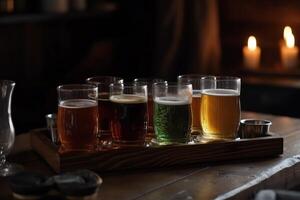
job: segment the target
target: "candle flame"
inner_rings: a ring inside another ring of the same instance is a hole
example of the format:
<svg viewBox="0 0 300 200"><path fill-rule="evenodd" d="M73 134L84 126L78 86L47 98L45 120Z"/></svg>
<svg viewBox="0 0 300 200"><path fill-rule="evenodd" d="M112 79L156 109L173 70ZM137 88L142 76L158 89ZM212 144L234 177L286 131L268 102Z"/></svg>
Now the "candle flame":
<svg viewBox="0 0 300 200"><path fill-rule="evenodd" d="M250 36L248 39L248 47L250 51L254 51L255 50L257 45L256 42L256 38L254 36Z"/></svg>
<svg viewBox="0 0 300 200"><path fill-rule="evenodd" d="M295 45L295 38L292 32L292 30L290 26L285 26L283 34L286 45L289 48L293 48Z"/></svg>
<svg viewBox="0 0 300 200"><path fill-rule="evenodd" d="M287 40L287 37L290 35L292 35L292 30L290 26L286 26L285 25L283 34L284 40Z"/></svg>
<svg viewBox="0 0 300 200"><path fill-rule="evenodd" d="M295 38L293 34L291 32L291 34L287 36L286 40L286 44L288 48L293 48L295 45Z"/></svg>

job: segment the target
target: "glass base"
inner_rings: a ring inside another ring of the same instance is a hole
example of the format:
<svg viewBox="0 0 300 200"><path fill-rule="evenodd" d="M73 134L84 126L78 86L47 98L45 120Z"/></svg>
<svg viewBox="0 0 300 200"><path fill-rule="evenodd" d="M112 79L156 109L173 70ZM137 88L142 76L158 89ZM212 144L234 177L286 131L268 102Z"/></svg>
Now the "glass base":
<svg viewBox="0 0 300 200"><path fill-rule="evenodd" d="M118 141L117 140L113 141L114 148L115 147L121 147L119 148L128 147L136 147L147 146L145 140L135 141L130 141L126 140L126 141L124 140L120 141L120 140Z"/></svg>
<svg viewBox="0 0 300 200"><path fill-rule="evenodd" d="M97 150L104 150L111 149L113 146L112 139L112 135L110 130L100 130L97 136Z"/></svg>
<svg viewBox="0 0 300 200"><path fill-rule="evenodd" d="M24 169L21 165L13 163L5 163L0 169L0 176L4 177L13 175L18 173L24 170Z"/></svg>
<svg viewBox="0 0 300 200"><path fill-rule="evenodd" d="M188 144L189 140L185 138L183 139L176 139L170 140L172 139L164 140L152 139L151 141L153 146L156 145L160 146L163 145L177 145Z"/></svg>
<svg viewBox="0 0 300 200"><path fill-rule="evenodd" d="M208 140L224 141L231 141L236 139L236 137L226 137L216 136L212 136L205 134L204 135L203 133L202 138Z"/></svg>
<svg viewBox="0 0 300 200"><path fill-rule="evenodd" d="M104 140L98 139L97 144L97 151L106 150L108 150L112 148L113 147L113 143L112 140Z"/></svg>
<svg viewBox="0 0 300 200"><path fill-rule="evenodd" d="M194 136L203 135L202 130L203 129L197 128L192 128L191 131L191 135Z"/></svg>
<svg viewBox="0 0 300 200"><path fill-rule="evenodd" d="M150 144L152 140L156 138L156 136L154 132L152 132L148 131L145 137L145 140L148 145L149 142Z"/></svg>
<svg viewBox="0 0 300 200"><path fill-rule="evenodd" d="M238 138L221 138L211 137L207 137L204 135L201 136L193 137L193 142L198 143L206 144L207 143L214 143L227 142L236 140Z"/></svg>

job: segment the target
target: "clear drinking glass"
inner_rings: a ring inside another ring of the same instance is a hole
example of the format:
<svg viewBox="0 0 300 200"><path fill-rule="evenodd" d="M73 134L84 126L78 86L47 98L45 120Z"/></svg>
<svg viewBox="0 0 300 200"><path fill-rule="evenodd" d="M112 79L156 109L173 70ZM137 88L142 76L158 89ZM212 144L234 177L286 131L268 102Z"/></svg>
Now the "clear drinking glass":
<svg viewBox="0 0 300 200"><path fill-rule="evenodd" d="M6 155L9 154L9 153L13 146L15 139L15 133L13 124L11 116L11 100L13 91L15 86L15 82L14 81L6 80L0 80L0 176L7 176L12 175L22 170L22 167L19 165L6 162Z"/></svg>
<svg viewBox="0 0 300 200"><path fill-rule="evenodd" d="M196 135L198 135L202 133L201 121L200 117L201 99L201 78L205 76L201 75L195 74L187 74L185 75L181 75L177 77L177 80L179 84L192 84L193 91L192 102L192 109L191 107L192 113L192 130L191 134Z"/></svg>
<svg viewBox="0 0 300 200"><path fill-rule="evenodd" d="M131 145L144 145L145 141L145 137L147 132L147 119L148 121L147 112L147 85L141 85L133 83L125 84L116 84L110 84L110 100L112 104L113 109L113 113L112 132L113 142L118 145L124 146Z"/></svg>
<svg viewBox="0 0 300 200"><path fill-rule="evenodd" d="M123 83L123 79L119 77L109 76L97 76L95 77L91 77L86 79L87 83L95 85L98 87L98 107L99 121L98 136L100 148L106 147L110 147L112 143L112 136L111 125L113 114L112 108L112 104L109 99L109 85L113 83Z"/></svg>
<svg viewBox="0 0 300 200"><path fill-rule="evenodd" d="M148 121L147 134L146 136L147 140L151 141L155 136L153 126L153 104L152 89L152 85L156 83L162 83L166 82L162 79L154 78L135 78L134 81L134 83L136 83L140 85L147 85L148 91L148 105L147 103L148 109Z"/></svg>
<svg viewBox="0 0 300 200"><path fill-rule="evenodd" d="M72 85L62 85L57 87L58 95L58 105L57 124L57 128L58 134L61 144L61 150L66 151L94 151L96 146L97 141L98 127L98 107L97 102L98 90L97 86L93 85L83 84L74 84Z"/></svg>
<svg viewBox="0 0 300 200"><path fill-rule="evenodd" d="M192 84L164 83L157 83L153 85L154 116L154 128L156 136L156 140L158 144L169 144L184 143L188 142L191 129L191 123L192 119L191 114L192 92Z"/></svg>
<svg viewBox="0 0 300 200"><path fill-rule="evenodd" d="M201 116L201 123L203 131L203 137L210 139L232 139L236 138L236 136L240 121L241 110L240 109L240 99L241 79L237 77L224 77L220 76L218 77L203 77L201 80L202 89Z"/></svg>

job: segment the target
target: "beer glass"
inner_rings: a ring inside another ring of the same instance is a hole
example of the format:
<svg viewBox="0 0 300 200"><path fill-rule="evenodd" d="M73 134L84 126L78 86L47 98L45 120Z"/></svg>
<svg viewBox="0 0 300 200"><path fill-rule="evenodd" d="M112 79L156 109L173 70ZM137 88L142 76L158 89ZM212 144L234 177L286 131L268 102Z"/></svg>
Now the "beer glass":
<svg viewBox="0 0 300 200"><path fill-rule="evenodd" d="M192 119L191 114L192 92L192 84L164 83L157 83L153 85L154 116L154 128L156 136L156 140L158 144L168 144L185 143L188 141L191 128L191 121Z"/></svg>
<svg viewBox="0 0 300 200"><path fill-rule="evenodd" d="M109 99L109 85L113 83L123 83L123 79L119 77L109 76L97 76L95 77L91 77L86 79L87 83L95 85L98 87L98 112L99 118L98 125L99 125L98 129L98 133L97 137L99 138L99 143L100 147L110 146L112 142L111 127L112 118L113 116L112 105Z"/></svg>
<svg viewBox="0 0 300 200"><path fill-rule="evenodd" d="M181 75L177 77L177 80L179 84L192 84L193 91L192 102L191 111L192 109L192 134L198 135L196 134L202 133L202 129L200 119L201 97L201 78L203 77L202 75L194 74L187 74L185 75Z"/></svg>
<svg viewBox="0 0 300 200"><path fill-rule="evenodd" d="M241 112L240 109L240 94L241 82L240 78L236 77L203 77L201 80L202 89L201 116L201 123L203 131L203 137L211 139L232 139L236 138L237 131L239 126Z"/></svg>
<svg viewBox="0 0 300 200"><path fill-rule="evenodd" d="M58 108L57 125L57 129L59 137L61 144L62 150L67 151L93 151L95 147L96 143L96 137L98 130L98 114L97 99L98 91L97 86L93 85L83 84L76 84L72 85L62 85L57 87L58 95Z"/></svg>
<svg viewBox="0 0 300 200"><path fill-rule="evenodd" d="M114 144L121 146L140 145L144 145L145 141L145 136L147 132L147 85L141 85L133 83L123 84L118 83L110 84L110 100L112 104L113 109L112 128L112 136Z"/></svg>
<svg viewBox="0 0 300 200"><path fill-rule="evenodd" d="M140 85L147 85L148 93L148 105L147 103L148 109L148 123L147 132L148 132L146 136L150 141L155 135L154 136L153 123L153 104L152 89L152 85L156 83L160 83L166 82L162 79L158 79L144 78L136 78L135 80L134 78L134 83L136 83Z"/></svg>

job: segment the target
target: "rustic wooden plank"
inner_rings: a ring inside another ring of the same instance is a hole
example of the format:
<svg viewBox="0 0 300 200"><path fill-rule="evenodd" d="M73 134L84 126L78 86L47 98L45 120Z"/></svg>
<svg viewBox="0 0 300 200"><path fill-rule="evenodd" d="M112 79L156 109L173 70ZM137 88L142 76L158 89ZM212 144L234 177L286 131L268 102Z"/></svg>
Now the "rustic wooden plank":
<svg viewBox="0 0 300 200"><path fill-rule="evenodd" d="M60 157L58 153L58 149L50 140L46 135L46 133L44 129L40 129L38 130L34 130L31 134L31 145L34 150L38 150L37 153L41 155L54 170L54 171L59 172L60 170Z"/></svg>
<svg viewBox="0 0 300 200"><path fill-rule="evenodd" d="M236 140L232 141L208 143L204 144L193 144L153 147L139 147L119 149L113 149L106 151L92 153L80 152L58 153L58 148L52 144L49 138L45 136L45 132L32 132L32 146L49 164L56 172L86 168L99 171L124 170L127 169L150 168L155 168L198 163L203 163L230 160L262 157L278 155L283 153L283 138L272 136L259 138Z"/></svg>
<svg viewBox="0 0 300 200"><path fill-rule="evenodd" d="M15 142L13 148L11 152L11 155L20 153L21 152L32 150L32 148L30 138L30 134L21 134L16 137L15 138Z"/></svg>

